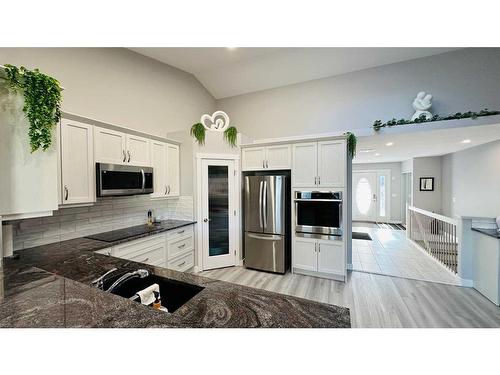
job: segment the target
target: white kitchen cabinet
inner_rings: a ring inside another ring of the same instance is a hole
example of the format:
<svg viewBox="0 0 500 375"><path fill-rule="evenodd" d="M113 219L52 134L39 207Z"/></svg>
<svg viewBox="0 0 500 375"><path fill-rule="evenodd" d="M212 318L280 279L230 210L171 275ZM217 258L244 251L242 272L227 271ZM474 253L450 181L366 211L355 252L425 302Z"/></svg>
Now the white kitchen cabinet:
<svg viewBox="0 0 500 375"><path fill-rule="evenodd" d="M61 192L62 196L61 201L62 205L71 204L91 203L95 201L95 181L94 158L93 126L72 120L62 119L60 132L61 136L60 142L61 162Z"/></svg>
<svg viewBox="0 0 500 375"><path fill-rule="evenodd" d="M291 169L291 145L277 145L275 146L270 146L266 147L266 154L265 161L266 169L272 169L276 170L285 169Z"/></svg>
<svg viewBox="0 0 500 375"><path fill-rule="evenodd" d="M301 239L297 238L294 242L294 250L293 259L294 267L304 270L313 271L313 272L317 270L316 240Z"/></svg>
<svg viewBox="0 0 500 375"><path fill-rule="evenodd" d="M261 170L265 168L265 147L252 147L250 148L246 148L242 149L242 170L246 171L257 170Z"/></svg>
<svg viewBox="0 0 500 375"><path fill-rule="evenodd" d="M157 198L166 197L168 192L167 183L167 144L161 141L151 140L151 165L153 168L153 173L154 191L151 195L152 198Z"/></svg>
<svg viewBox="0 0 500 375"><path fill-rule="evenodd" d="M315 187L317 180L317 142L311 142L307 143L294 144L293 148L293 157L292 180L293 187Z"/></svg>
<svg viewBox="0 0 500 375"><path fill-rule="evenodd" d="M339 140L332 140L330 141L318 142L318 187L344 187L345 185L346 151L346 145L345 141Z"/></svg>
<svg viewBox="0 0 500 375"><path fill-rule="evenodd" d="M114 246L111 255L120 258L130 260L141 263L164 267L166 267L167 251L166 237L164 233L143 238L133 241L127 242Z"/></svg>
<svg viewBox="0 0 500 375"><path fill-rule="evenodd" d="M95 161L100 163L121 164L126 164L127 159L126 148L126 135L125 133L98 127L94 127L94 143Z"/></svg>
<svg viewBox="0 0 500 375"><path fill-rule="evenodd" d="M115 164L124 164L142 166L151 166L150 151L150 140L146 138L104 128L94 127L94 140L95 162Z"/></svg>
<svg viewBox="0 0 500 375"><path fill-rule="evenodd" d="M295 144L293 150L292 186L298 188L341 187L345 187L346 153L346 142L343 140L329 140L331 141L314 142Z"/></svg>
<svg viewBox="0 0 500 375"><path fill-rule="evenodd" d="M151 166L150 155L150 139L128 134L126 136L126 144L127 164L139 166Z"/></svg>
<svg viewBox="0 0 500 375"><path fill-rule="evenodd" d="M167 196L170 197L180 196L180 150L179 145L167 144L167 170L166 174Z"/></svg>
<svg viewBox="0 0 500 375"><path fill-rule="evenodd" d="M242 151L242 169L246 171L257 170L272 170L291 169L291 145L275 145L277 146L255 147L244 148Z"/></svg>
<svg viewBox="0 0 500 375"><path fill-rule="evenodd" d="M344 255L344 247L343 242L339 241L318 240L317 244L318 266L318 272L323 273L331 274L344 275L346 271L346 261Z"/></svg>
<svg viewBox="0 0 500 375"><path fill-rule="evenodd" d="M314 276L323 277L340 280L345 280L346 272L347 268L345 252L345 245L343 241L295 237L293 243L292 264L293 272Z"/></svg>

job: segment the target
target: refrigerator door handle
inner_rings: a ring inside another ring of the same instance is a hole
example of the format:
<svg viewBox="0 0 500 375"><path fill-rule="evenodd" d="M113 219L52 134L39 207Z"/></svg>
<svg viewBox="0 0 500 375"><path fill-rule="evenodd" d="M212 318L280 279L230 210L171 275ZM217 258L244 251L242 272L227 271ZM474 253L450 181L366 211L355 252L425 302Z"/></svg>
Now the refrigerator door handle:
<svg viewBox="0 0 500 375"><path fill-rule="evenodd" d="M263 197L263 227L264 229L267 228L267 182L268 181L264 180Z"/></svg>
<svg viewBox="0 0 500 375"><path fill-rule="evenodd" d="M259 192L259 221L261 229L263 229L262 209L262 205L263 189L263 181L260 181Z"/></svg>
<svg viewBox="0 0 500 375"><path fill-rule="evenodd" d="M279 240L281 240L283 237L280 235L272 235L262 234L248 233L247 231L246 235L249 237L257 239L274 241Z"/></svg>

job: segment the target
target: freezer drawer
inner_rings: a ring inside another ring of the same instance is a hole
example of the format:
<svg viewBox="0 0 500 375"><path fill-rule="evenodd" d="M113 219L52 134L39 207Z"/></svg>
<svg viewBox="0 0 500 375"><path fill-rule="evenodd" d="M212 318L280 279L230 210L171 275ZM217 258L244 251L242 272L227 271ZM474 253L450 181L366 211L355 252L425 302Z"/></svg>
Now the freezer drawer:
<svg viewBox="0 0 500 375"><path fill-rule="evenodd" d="M245 232L245 267L261 270L279 273L285 273L285 237L280 235L273 235L257 233L253 233Z"/></svg>

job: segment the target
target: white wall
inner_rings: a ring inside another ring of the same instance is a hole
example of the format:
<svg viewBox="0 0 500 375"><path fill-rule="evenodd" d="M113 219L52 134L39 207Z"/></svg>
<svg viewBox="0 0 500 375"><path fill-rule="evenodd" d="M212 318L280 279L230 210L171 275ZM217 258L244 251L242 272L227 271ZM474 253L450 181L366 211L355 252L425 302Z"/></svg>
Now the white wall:
<svg viewBox="0 0 500 375"><path fill-rule="evenodd" d="M441 198L442 185L441 156L435 157L421 157L413 159L413 205L418 208L419 208L437 213L442 213L442 203ZM420 191L420 177L434 177L434 191Z"/></svg>
<svg viewBox="0 0 500 375"><path fill-rule="evenodd" d="M391 179L390 216L390 220L395 221L401 221L401 163L397 162L395 163L377 163L353 164L353 171L362 171L385 170L390 170L391 175ZM355 187L353 189L355 192Z"/></svg>
<svg viewBox="0 0 500 375"><path fill-rule="evenodd" d="M199 82L190 74L123 48L0 48L0 64L24 65L28 68L38 68L43 72L58 79L64 88L62 107L63 111L130 128L163 137L170 131L187 129L205 113L212 113L215 109L215 100Z"/></svg>
<svg viewBox="0 0 500 375"><path fill-rule="evenodd" d="M375 120L388 120L394 118L410 118L413 113L412 102L417 92L424 90L434 95L433 108L434 113L445 114L485 108L500 108L500 86L497 81L500 76L500 49L496 48L487 49L475 48L459 50L439 55L379 67L328 78L217 100L218 109L225 110L238 130L256 138L265 138L340 131L351 129L370 128Z"/></svg>
<svg viewBox="0 0 500 375"><path fill-rule="evenodd" d="M464 216L495 217L500 215L500 141L496 141L443 156L443 188L442 192L443 206L443 212L447 217Z"/></svg>
<svg viewBox="0 0 500 375"><path fill-rule="evenodd" d="M401 173L412 173L413 171L413 159L409 159L402 162L401 163Z"/></svg>

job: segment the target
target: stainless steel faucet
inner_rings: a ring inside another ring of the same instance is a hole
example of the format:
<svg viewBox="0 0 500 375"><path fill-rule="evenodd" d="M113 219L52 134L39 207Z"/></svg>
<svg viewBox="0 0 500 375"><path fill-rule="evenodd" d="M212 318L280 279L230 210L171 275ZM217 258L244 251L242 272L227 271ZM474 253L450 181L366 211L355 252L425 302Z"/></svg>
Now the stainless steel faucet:
<svg viewBox="0 0 500 375"><path fill-rule="evenodd" d="M144 269L138 269L138 270L130 272L128 272L123 275L112 284L106 291L108 292L112 292L120 285L126 281L130 279L135 277L144 278L148 276L149 276L149 271Z"/></svg>
<svg viewBox="0 0 500 375"><path fill-rule="evenodd" d="M98 278L93 281L92 280L92 285L93 285L102 290L103 290L104 285L104 281L106 277L107 276L116 271L117 271L117 268L112 268L112 269L108 271L104 274L102 275Z"/></svg>

